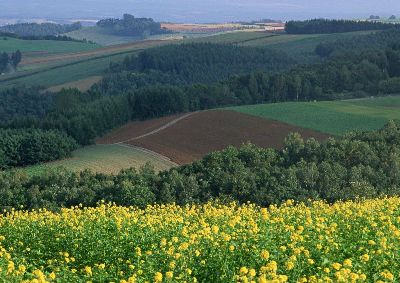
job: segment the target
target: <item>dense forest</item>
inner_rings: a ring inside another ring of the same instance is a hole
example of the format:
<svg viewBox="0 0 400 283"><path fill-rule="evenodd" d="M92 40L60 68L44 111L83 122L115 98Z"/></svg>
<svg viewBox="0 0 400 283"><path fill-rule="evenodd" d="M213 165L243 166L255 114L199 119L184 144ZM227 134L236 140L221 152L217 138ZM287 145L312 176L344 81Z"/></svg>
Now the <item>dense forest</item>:
<svg viewBox="0 0 400 283"><path fill-rule="evenodd" d="M65 158L70 156L71 152L77 148L75 140L63 133L52 130L48 131L37 129L19 129L15 130L7 129L0 129L0 169L6 169L12 167L23 166L60 159Z"/></svg>
<svg viewBox="0 0 400 283"><path fill-rule="evenodd" d="M306 201L310 199L323 199L329 202L367 197L399 195L400 179L400 125L390 121L383 129L375 132L354 133L340 139L331 138L326 143L320 143L313 139L303 140L297 133L287 137L284 148L280 150L259 148L249 144L237 149L232 147L220 152L215 152L192 164L176 168L158 174L148 165L138 171L131 169L122 171L117 175L96 174L88 171L73 173L61 169L55 172L48 172L40 176L29 177L20 171L9 171L0 174L0 209L6 209L23 205L24 209L43 208L54 209L82 204L86 206L95 206L101 199L122 205L143 207L149 204L175 202L179 204L200 203L218 199L225 201L251 202L263 206L291 199L298 201Z"/></svg>
<svg viewBox="0 0 400 283"><path fill-rule="evenodd" d="M193 44L170 45L145 50L138 55L128 56L121 64L111 64L109 72L114 73L121 71L128 71L128 73L143 73L147 74L151 73L151 77L158 76L162 79L168 75L169 81L180 84L201 83L206 83L215 82L219 80L225 79L234 74L244 74L259 70L260 71L273 72L285 70L292 66L296 63L295 59L282 52L250 47L244 47L206 43L191 43Z"/></svg>
<svg viewBox="0 0 400 283"><path fill-rule="evenodd" d="M18 49L17 51L9 55L7 52L0 53L0 74L2 73L6 73L15 70L18 66L22 59L22 55L20 51Z"/></svg>
<svg viewBox="0 0 400 283"><path fill-rule="evenodd" d="M44 23L40 24L34 23L22 23L4 26L0 27L0 32L13 34L17 35L21 37L40 37L61 35L61 34L80 29L82 28L81 24L78 22L68 25L63 25L51 23Z"/></svg>
<svg viewBox="0 0 400 283"><path fill-rule="evenodd" d="M144 38L150 35L169 33L169 31L165 29L161 28L161 24L157 22L150 18L136 18L132 15L128 14L124 14L122 19L116 19L110 18L101 20L97 22L97 26L103 29L107 32L115 35L126 36L140 36Z"/></svg>
<svg viewBox="0 0 400 283"><path fill-rule="evenodd" d="M396 25L389 23L384 23L372 21L365 21L343 20L316 19L315 19L310 20L302 21L288 21L285 26L285 31L290 34L314 34L335 33L352 32L356 31L379 30L383 30L392 28Z"/></svg>

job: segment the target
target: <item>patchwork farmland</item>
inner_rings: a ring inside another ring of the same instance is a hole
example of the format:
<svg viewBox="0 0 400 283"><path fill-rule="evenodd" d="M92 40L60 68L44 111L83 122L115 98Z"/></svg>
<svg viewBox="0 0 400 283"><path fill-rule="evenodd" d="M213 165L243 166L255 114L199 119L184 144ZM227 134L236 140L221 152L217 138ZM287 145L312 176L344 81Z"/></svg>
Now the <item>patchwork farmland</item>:
<svg viewBox="0 0 400 283"><path fill-rule="evenodd" d="M305 137L313 137L319 140L327 139L328 135L292 126L288 124L260 118L231 111L216 110L200 112L191 114L161 130L153 132L153 134L147 135L137 138L141 134L135 131L136 128L140 128L140 123L135 123L124 127L113 132L99 140L100 143L117 143L121 142L153 151L165 156L179 164L185 164L199 159L211 152L221 150L229 146L241 146L243 143L250 142L262 147L282 148L285 137L292 132L298 132ZM161 122L169 123L173 120L173 116L168 118L142 122L150 125L154 125Z"/></svg>

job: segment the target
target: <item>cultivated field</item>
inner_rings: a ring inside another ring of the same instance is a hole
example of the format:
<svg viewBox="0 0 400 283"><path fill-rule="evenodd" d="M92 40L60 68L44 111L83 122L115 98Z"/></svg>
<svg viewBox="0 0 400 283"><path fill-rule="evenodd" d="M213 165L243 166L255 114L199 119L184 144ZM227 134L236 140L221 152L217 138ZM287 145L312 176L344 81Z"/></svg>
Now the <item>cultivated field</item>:
<svg viewBox="0 0 400 283"><path fill-rule="evenodd" d="M23 59L40 56L45 56L45 55L62 53L77 52L92 50L100 47L99 45L95 44L77 42L67 41L45 40L24 40L7 37L0 37L0 52L14 52L19 49L23 54Z"/></svg>
<svg viewBox="0 0 400 283"><path fill-rule="evenodd" d="M0 237L3 255L0 259L0 281L5 282L23 282L28 279L33 282L183 282L396 282L400 277L399 228L400 198L394 197L356 202L341 202L331 205L321 201L308 204L295 204L289 200L284 205L262 208L249 204L238 206L233 203L229 205L207 204L181 207L173 204L149 206L143 209L102 204L95 208L65 208L58 212L51 212L41 209L30 212L13 211L4 215L0 229Z"/></svg>
<svg viewBox="0 0 400 283"><path fill-rule="evenodd" d="M0 87L10 87L20 85L24 85L28 86L35 85L40 85L45 87L49 87L82 80L90 77L102 75L111 62L115 62L122 61L126 55L131 55L142 50L163 44L166 44L170 41L161 41L156 40L152 41L145 41L101 48L94 50L75 53L68 53L32 58L23 65L24 70L13 74L0 76Z"/></svg>
<svg viewBox="0 0 400 283"><path fill-rule="evenodd" d="M231 145L235 146L239 146L249 141L259 146L279 148L283 145L284 138L291 132L299 132L305 137L314 137L320 140L327 138L327 135L322 134L292 126L287 124L264 119L231 111L205 111L191 114L176 122L171 124L173 117L154 120L151 122L143 122L143 126L136 122L134 124L128 125L99 140L103 143L108 143L123 142L128 144L145 148L163 155L169 158L173 161L179 164L185 164L201 158L205 155L211 152L221 150ZM160 124L154 125L161 122L165 124L171 123L166 127L149 135L136 138L141 135L135 131L135 129L144 128L152 124L151 131L160 126Z"/></svg>
<svg viewBox="0 0 400 283"><path fill-rule="evenodd" d="M400 96L395 96L391 97L383 97L362 99L343 101L317 102L295 102L233 107L228 109L243 113L284 122L297 126L306 128L329 134L340 135L350 131L366 131L380 129L389 119L400 119Z"/></svg>
<svg viewBox="0 0 400 283"><path fill-rule="evenodd" d="M72 158L39 165L32 166L25 169L28 173L34 175L50 169L54 169L58 167L64 167L70 170L77 171L82 171L86 169L101 173L118 173L120 170L130 168L130 167L139 168L149 162L157 171L166 170L176 165L175 164L153 153L126 145L116 145L99 145L89 146L76 150L73 154Z"/></svg>

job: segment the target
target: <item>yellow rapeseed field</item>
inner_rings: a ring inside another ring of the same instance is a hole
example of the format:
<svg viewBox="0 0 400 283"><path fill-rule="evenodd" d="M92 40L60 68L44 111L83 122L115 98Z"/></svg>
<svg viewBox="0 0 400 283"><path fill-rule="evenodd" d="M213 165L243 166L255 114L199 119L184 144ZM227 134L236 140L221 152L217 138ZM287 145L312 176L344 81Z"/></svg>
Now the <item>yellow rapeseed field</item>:
<svg viewBox="0 0 400 283"><path fill-rule="evenodd" d="M209 282L400 282L400 197L383 199L338 203L331 205L321 202L315 202L307 206L289 201L282 205L262 208L249 204L240 206L236 205L207 204L181 207L176 205L156 205L141 209L102 204L95 208L81 208L63 209L58 214L43 210L27 212L12 211L0 217L0 238L1 242L0 263L0 282Z"/></svg>

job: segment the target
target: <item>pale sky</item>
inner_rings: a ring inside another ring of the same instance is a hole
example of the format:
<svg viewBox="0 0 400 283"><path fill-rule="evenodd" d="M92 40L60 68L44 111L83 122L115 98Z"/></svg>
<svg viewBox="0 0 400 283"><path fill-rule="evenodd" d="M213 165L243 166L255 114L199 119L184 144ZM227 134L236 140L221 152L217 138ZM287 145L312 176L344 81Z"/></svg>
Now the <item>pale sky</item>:
<svg viewBox="0 0 400 283"><path fill-rule="evenodd" d="M130 13L136 16L151 17L160 21L197 22L218 22L267 18L280 19L298 19L324 17L329 18L343 18L366 17L373 13L385 16L393 14L400 15L400 0L200 0L77 0L0 0L0 18L93 18L116 17L126 13Z"/></svg>

